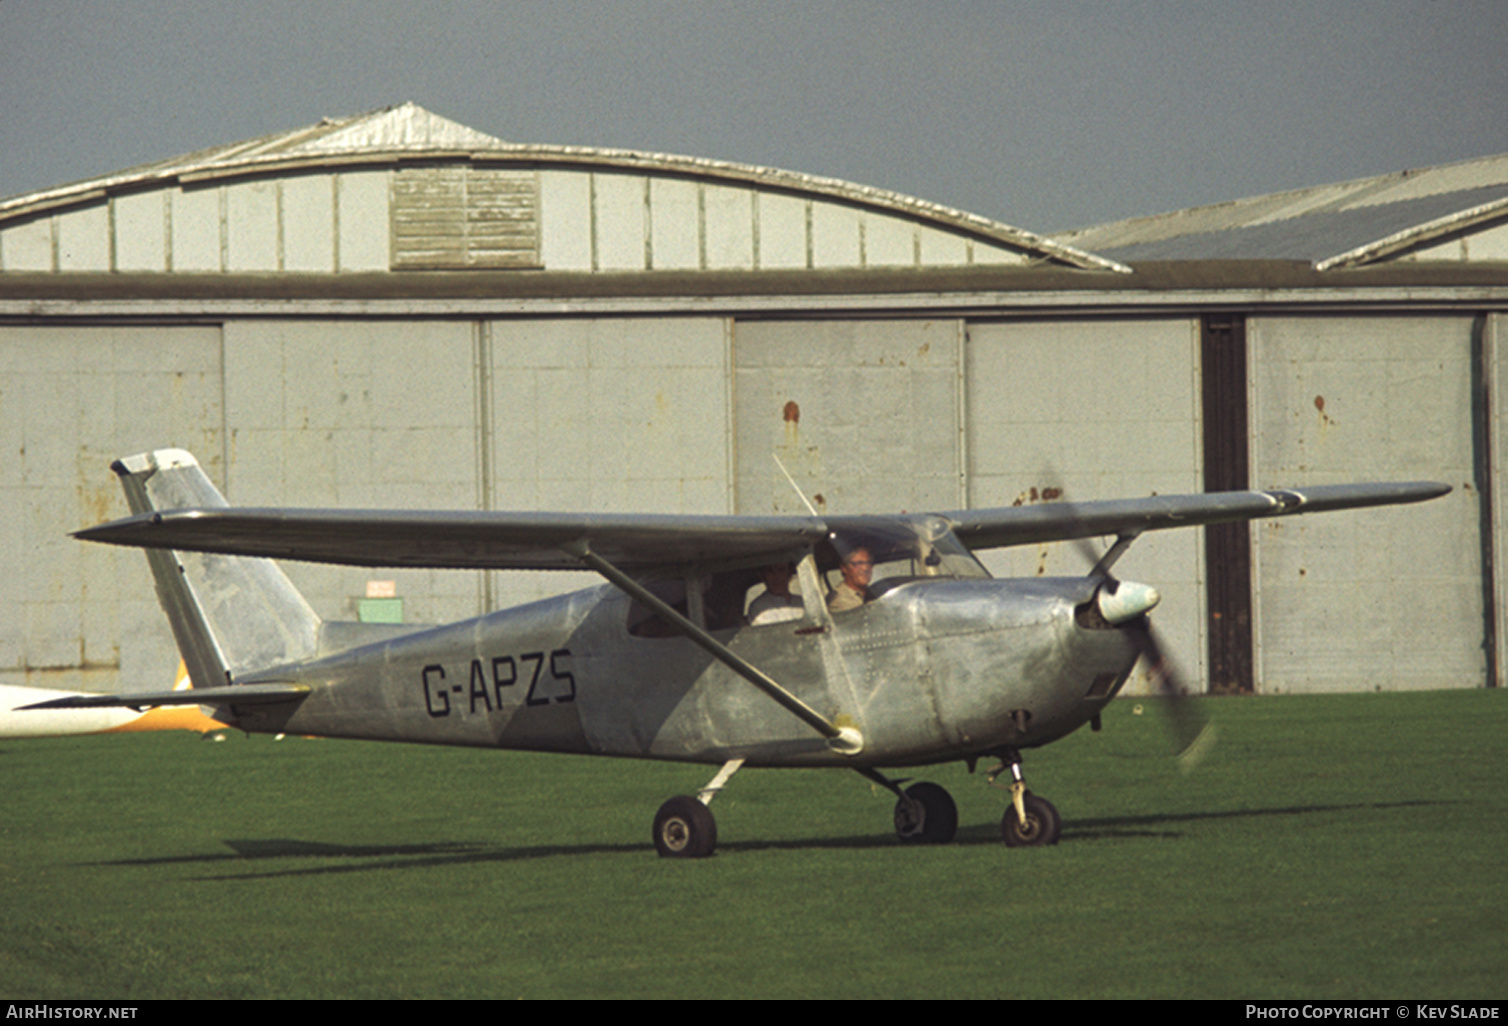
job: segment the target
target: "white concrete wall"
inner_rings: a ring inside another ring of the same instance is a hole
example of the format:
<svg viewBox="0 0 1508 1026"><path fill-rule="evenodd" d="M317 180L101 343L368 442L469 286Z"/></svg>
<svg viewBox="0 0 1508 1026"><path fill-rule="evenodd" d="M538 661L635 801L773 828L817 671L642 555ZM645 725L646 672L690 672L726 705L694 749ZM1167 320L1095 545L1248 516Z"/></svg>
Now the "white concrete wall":
<svg viewBox="0 0 1508 1026"><path fill-rule="evenodd" d="M474 327L466 322L348 322L240 321L225 325L225 409L228 496L233 503L246 505L424 509L477 509L479 487ZM322 617L353 620L369 579L396 580L408 620L437 623L477 614L480 590L476 574L440 571L393 571L290 564L287 571Z"/></svg>
<svg viewBox="0 0 1508 1026"><path fill-rule="evenodd" d="M1471 319L1465 316L1252 318L1248 326L1252 423L1251 473L1254 487L1420 479L1443 481L1456 489L1450 496L1421 505L1269 521L1252 530L1257 687L1267 693L1481 686L1485 677L1479 497L1472 484Z"/></svg>
<svg viewBox="0 0 1508 1026"><path fill-rule="evenodd" d="M141 688L168 686L178 661L141 552L74 541L67 533L130 513L110 463L118 457L169 445L197 451L213 479L221 479L223 449L219 328L213 327L65 327L7 327L0 331L0 581L0 671L7 679L63 688L111 686L119 679Z"/></svg>
<svg viewBox="0 0 1508 1026"><path fill-rule="evenodd" d="M745 322L736 325L734 348L735 380L737 512L755 514L808 512L776 464L776 455L820 513L848 514L958 508L962 504L958 421L960 324L956 319L901 321Z"/></svg>

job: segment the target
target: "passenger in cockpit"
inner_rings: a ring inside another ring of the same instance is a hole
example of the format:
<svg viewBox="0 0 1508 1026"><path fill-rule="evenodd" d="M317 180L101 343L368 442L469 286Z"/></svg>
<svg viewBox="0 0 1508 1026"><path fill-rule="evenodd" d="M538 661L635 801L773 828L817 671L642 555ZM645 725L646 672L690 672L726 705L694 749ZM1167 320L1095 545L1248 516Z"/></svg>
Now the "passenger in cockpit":
<svg viewBox="0 0 1508 1026"><path fill-rule="evenodd" d="M790 583L794 573L793 565L787 563L769 565L760 572L766 590L750 604L747 615L750 626L756 626L798 619L804 615L804 607L801 597L791 594Z"/></svg>

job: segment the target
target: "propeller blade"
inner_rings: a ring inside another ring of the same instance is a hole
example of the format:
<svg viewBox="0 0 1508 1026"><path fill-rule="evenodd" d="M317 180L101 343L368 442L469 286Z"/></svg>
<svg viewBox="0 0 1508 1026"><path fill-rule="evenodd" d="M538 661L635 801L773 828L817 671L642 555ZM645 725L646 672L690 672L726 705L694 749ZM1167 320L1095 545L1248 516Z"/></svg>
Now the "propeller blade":
<svg viewBox="0 0 1508 1026"><path fill-rule="evenodd" d="M1092 568L1098 565L1103 556L1089 537L1077 537L1069 541L1077 551L1079 556L1087 566ZM1070 504L1070 515L1072 515L1072 508Z"/></svg>
<svg viewBox="0 0 1508 1026"><path fill-rule="evenodd" d="M1131 636L1147 667L1147 672L1159 696L1163 697L1181 768L1186 772L1196 767L1208 753L1215 740L1215 728L1208 721L1201 706L1181 679L1152 626L1147 613L1159 603L1161 596L1153 586L1118 580L1111 571L1114 565L1140 535L1139 531L1121 535L1101 554L1087 536L1072 539L1072 543L1084 560L1092 567L1088 576L1105 578L1097 592L1096 605L1104 621L1125 631ZM1032 502L1041 494L1043 501L1061 502L1071 518L1077 519L1073 502L1064 498L1066 490L1053 468L1047 468L1041 476L1052 483L1039 493L1034 487L1031 491Z"/></svg>
<svg viewBox="0 0 1508 1026"><path fill-rule="evenodd" d="M1037 476L1043 483L1040 489L1033 485L1017 499L1017 503L1024 501L1033 504L1040 502L1057 504L1063 508L1073 522L1079 521L1073 501L1067 498L1067 490L1062 477L1050 463ZM1080 536L1066 540L1076 551L1087 567L1097 567L1103 556L1089 537Z"/></svg>
<svg viewBox="0 0 1508 1026"><path fill-rule="evenodd" d="M1148 674L1159 695L1163 697L1180 764L1186 771L1194 768L1207 754L1215 739L1215 731L1197 700L1190 697L1190 693L1164 649L1148 618L1143 617L1139 623L1131 626L1128 631L1146 663Z"/></svg>

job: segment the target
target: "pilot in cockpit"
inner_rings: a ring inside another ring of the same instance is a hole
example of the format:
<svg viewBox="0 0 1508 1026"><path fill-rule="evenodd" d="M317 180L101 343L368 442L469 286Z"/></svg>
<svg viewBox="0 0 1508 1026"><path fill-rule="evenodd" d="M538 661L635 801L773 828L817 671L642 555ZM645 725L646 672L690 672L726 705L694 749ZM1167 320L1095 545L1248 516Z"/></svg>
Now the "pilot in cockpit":
<svg viewBox="0 0 1508 1026"><path fill-rule="evenodd" d="M827 602L830 612L840 612L861 607L868 601L868 591L873 575L874 562L869 549L861 547L854 549L845 556L840 567L841 580L829 596Z"/></svg>

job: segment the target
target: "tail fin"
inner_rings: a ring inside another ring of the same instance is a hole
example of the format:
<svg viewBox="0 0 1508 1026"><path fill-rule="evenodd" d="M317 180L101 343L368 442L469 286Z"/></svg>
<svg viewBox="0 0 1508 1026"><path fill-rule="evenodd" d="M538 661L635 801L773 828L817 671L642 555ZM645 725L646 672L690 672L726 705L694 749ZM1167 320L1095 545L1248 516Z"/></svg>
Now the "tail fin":
<svg viewBox="0 0 1508 1026"><path fill-rule="evenodd" d="M238 675L306 658L316 653L321 620L275 563L267 559L212 554L146 550L156 589L195 689L233 683ZM120 477L132 513L228 505L192 455L180 449L165 449L121 459L111 466Z"/></svg>

